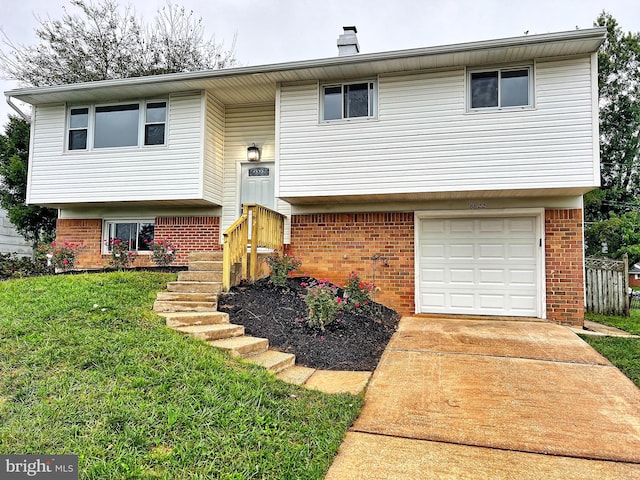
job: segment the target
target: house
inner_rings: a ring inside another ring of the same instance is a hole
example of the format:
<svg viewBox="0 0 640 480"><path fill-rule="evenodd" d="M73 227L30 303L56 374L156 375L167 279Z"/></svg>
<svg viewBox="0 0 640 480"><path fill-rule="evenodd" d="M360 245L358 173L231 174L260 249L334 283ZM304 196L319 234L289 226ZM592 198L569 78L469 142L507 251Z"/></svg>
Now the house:
<svg viewBox="0 0 640 480"><path fill-rule="evenodd" d="M347 27L338 40L339 54L334 58L58 86L18 89L5 94L33 105L28 203L58 208L57 239L85 243L79 267L100 267L106 264L110 238L128 239L140 253L138 265L147 261L145 240L169 238L179 245L182 265L188 251L221 249L222 234L239 216L243 204L258 203L285 215L285 241L291 253L303 260L302 272L341 283L352 270L378 286L376 299L402 312L536 317L581 326L584 312L583 194L599 185L597 53L606 31L598 28L369 54L359 53L356 27Z"/></svg>
<svg viewBox="0 0 640 480"><path fill-rule="evenodd" d="M632 268L630 269L629 270L629 286L632 287L640 287L640 264L634 264Z"/></svg>
<svg viewBox="0 0 640 480"><path fill-rule="evenodd" d="M0 208L0 254L15 254L22 257L28 257L32 256L33 252L31 244L24 239L15 229L14 225L10 221L5 210Z"/></svg>

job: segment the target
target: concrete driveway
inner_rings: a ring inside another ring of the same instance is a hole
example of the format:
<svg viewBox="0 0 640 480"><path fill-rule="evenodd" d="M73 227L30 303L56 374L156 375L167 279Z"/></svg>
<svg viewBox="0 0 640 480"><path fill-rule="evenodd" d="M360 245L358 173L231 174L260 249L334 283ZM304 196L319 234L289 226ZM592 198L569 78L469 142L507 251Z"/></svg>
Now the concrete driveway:
<svg viewBox="0 0 640 480"><path fill-rule="evenodd" d="M566 327L540 321L469 318L405 317L386 350L368 388L362 413L349 432L326 479L597 479L640 479L640 390L618 370Z"/></svg>

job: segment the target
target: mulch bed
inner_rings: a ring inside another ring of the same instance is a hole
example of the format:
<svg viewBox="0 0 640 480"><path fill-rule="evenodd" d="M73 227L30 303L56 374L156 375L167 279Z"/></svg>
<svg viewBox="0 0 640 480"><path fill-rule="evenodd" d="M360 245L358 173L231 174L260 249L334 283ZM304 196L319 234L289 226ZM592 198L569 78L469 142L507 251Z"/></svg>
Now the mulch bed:
<svg viewBox="0 0 640 480"><path fill-rule="evenodd" d="M217 310L229 313L231 323L245 325L245 334L258 337L268 338L272 348L296 355L296 364L318 369L333 370L373 371L397 326L400 317L396 312L376 303L372 304L367 315L341 312L335 322L327 326L324 331L306 326L308 309L302 297L306 292L306 288L300 283L309 282L309 278L293 278L287 280L287 287L275 287L266 278L251 285L235 287L228 293L220 295Z"/></svg>

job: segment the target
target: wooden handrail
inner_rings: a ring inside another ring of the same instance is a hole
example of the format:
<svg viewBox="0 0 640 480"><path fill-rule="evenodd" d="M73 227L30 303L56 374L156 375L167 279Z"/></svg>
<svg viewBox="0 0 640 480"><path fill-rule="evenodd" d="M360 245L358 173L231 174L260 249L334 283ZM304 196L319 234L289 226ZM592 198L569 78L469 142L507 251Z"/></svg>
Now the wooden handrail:
<svg viewBox="0 0 640 480"><path fill-rule="evenodd" d="M273 210L258 204L244 204L242 216L232 224L223 234L223 290L228 291L231 286L231 267L242 260L242 279L250 278L252 283L256 280L258 269L258 248L263 247L277 250L281 250L284 240L284 222L285 216ZM249 246L250 262L247 251L247 246ZM251 267L248 273L248 263Z"/></svg>

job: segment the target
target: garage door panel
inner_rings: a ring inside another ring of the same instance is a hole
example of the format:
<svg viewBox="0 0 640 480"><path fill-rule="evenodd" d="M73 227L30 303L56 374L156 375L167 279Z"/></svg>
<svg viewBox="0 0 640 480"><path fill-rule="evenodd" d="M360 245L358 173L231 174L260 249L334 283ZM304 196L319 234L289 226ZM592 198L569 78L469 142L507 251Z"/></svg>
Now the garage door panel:
<svg viewBox="0 0 640 480"><path fill-rule="evenodd" d="M537 217L495 218L486 218L425 219L420 222L420 278L419 311L427 313L444 313L537 316L539 307L539 287L538 257L540 253L537 229Z"/></svg>

